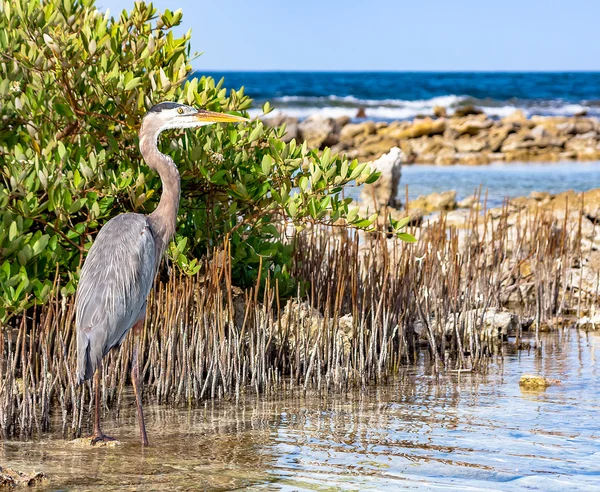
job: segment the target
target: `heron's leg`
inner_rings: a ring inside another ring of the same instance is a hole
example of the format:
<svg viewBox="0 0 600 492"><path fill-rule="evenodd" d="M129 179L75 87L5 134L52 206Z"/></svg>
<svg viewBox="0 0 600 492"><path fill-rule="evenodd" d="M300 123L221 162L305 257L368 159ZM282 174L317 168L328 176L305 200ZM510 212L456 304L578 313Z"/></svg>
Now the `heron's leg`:
<svg viewBox="0 0 600 492"><path fill-rule="evenodd" d="M95 373L94 377L95 393L95 409L94 430L92 436L91 445L95 444L101 441L114 441L115 439L111 437L104 435L101 430L100 423L100 416L101 400L100 396L101 386L102 361L100 361Z"/></svg>
<svg viewBox="0 0 600 492"><path fill-rule="evenodd" d="M143 327L144 320L142 319L135 324L133 328L134 341L132 363L132 370L131 375L135 394L139 425L142 444L144 446L148 446L148 440L146 432L143 412L142 403L142 391L141 384L139 380L139 371L138 358L140 334Z"/></svg>

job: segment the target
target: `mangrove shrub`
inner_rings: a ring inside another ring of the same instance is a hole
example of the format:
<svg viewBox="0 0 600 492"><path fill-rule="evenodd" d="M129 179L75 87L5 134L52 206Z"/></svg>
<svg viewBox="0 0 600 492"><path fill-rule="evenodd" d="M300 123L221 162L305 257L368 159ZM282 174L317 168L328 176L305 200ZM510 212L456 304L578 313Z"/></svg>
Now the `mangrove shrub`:
<svg viewBox="0 0 600 492"><path fill-rule="evenodd" d="M99 11L92 0L0 0L0 322L35 302L44 303L59 280L63 295L73 294L81 264L99 228L112 217L125 211L152 212L160 195L160 178L141 161L137 133L144 112L159 101L177 101L217 111L244 113L253 103L243 90L228 90L210 77L191 77L190 32L176 38L171 29L182 21L181 11L158 13L152 5L139 2L116 18ZM177 235L169 250L170 259L183 271L194 274L200 267L199 259L227 241L231 250L234 279L243 286L256 281L259 263L284 286L289 284L290 245L282 239L273 221L288 218L300 229L310 222L328 224L342 219L352 227L370 229L375 217L363 217L341 193L345 185L374 181L378 175L368 166L325 151L319 154L295 142L281 142L286 127L270 128L256 120L244 125L216 125L195 130L168 133L161 140L162 151L171 155L181 170L182 197Z"/></svg>

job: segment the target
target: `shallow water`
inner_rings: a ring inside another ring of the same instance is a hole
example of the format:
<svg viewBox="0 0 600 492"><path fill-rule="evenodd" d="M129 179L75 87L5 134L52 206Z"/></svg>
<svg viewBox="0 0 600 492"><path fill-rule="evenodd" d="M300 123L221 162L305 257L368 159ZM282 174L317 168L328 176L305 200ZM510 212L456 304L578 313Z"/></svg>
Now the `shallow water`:
<svg viewBox="0 0 600 492"><path fill-rule="evenodd" d="M403 373L397 380L348 395L312 396L281 394L276 398L247 397L239 402L208 403L197 409L174 409L156 406L147 407L147 421L151 447L143 450L138 443L137 422L130 408L118 419L105 419L105 431L119 438L124 444L116 448L79 448L57 436L26 443L11 441L0 444L0 464L24 471L41 470L50 475L49 490L196 490L200 489L301 490L387 490L410 489L445 490L600 490L600 422L599 381L600 335L570 331L542 337L543 350L541 355L533 351L509 355L490 365L488 374L450 373L435 377L427 372L423 363ZM517 383L523 373L533 373L561 380L561 384L539 392L522 391Z"/></svg>
<svg viewBox="0 0 600 492"><path fill-rule="evenodd" d="M413 199L421 195L453 189L457 191L458 200L474 194L481 185L483 198L488 190L488 205L494 207L500 205L505 197L527 196L533 191L545 191L553 194L572 189L578 192L600 187L600 162L563 162L559 163L500 163L478 166L457 165L451 166L419 165L403 166L399 197L405 202L405 185L409 185L409 198Z"/></svg>

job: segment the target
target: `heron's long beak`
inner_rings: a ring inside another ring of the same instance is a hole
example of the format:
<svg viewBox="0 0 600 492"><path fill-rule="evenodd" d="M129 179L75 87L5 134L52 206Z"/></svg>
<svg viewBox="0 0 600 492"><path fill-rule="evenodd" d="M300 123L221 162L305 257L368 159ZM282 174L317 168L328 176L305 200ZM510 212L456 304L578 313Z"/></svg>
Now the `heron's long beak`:
<svg viewBox="0 0 600 492"><path fill-rule="evenodd" d="M209 111L200 109L195 115L196 119L200 121L208 123L231 122L244 122L251 121L247 118L228 114Z"/></svg>

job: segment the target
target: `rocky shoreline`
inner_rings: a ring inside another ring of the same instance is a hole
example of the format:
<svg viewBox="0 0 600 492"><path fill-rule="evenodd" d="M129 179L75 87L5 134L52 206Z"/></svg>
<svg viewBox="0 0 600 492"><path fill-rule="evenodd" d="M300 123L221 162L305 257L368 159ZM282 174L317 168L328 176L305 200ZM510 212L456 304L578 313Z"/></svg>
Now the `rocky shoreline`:
<svg viewBox="0 0 600 492"><path fill-rule="evenodd" d="M486 208L485 201L481 196L475 195L457 201L457 193L453 190L421 196L405 204L398 200L403 159L403 152L397 146L371 164L382 173L380 179L362 189L359 203L364 213L375 210L380 211L380 225L385 227L389 216L397 220L410 216L409 230L419 241L437 227L456 238L456 253L464 254L472 248L483 249L485 258L499 260L522 249L516 263L508 262L497 272L507 279L517 276L521 279L531 279L533 264L526 249L537 249L543 242L547 245L569 240L572 252L562 257L551 255L545 259L561 271L561 288L572 296L577 309L563 307L561 315L552 317L537 325L541 329L549 329L569 325L588 330L600 330L600 197L600 188L579 192L569 190L555 194L535 190L530 195L507 199L502 207ZM489 327L489 333L500 333L505 336L515 332L514 314L507 307L524 302L535 303L536 283L528 280L517 289L508 281L498 293L502 308L483 311L492 318L478 322L480 326ZM550 225L550 229L531 243L527 236L539 224ZM501 247L496 237L505 234L506 243ZM586 310L581 307L582 298L589 303Z"/></svg>
<svg viewBox="0 0 600 492"><path fill-rule="evenodd" d="M570 160L585 161L600 159L600 120L583 115L570 117L560 116L532 116L528 119L520 109L503 119L494 119L473 106L459 108L449 117L444 108L436 108L434 117L418 117L411 121L375 122L371 120L353 124L349 117L331 118L315 115L302 121L282 115L265 119L265 123L275 127L286 123L287 132L283 139L288 141L294 138L316 149L331 148L333 152L345 153L350 157L365 161L375 159L397 146L404 152L404 163L416 163L446 165L459 164L479 165L493 162L534 161L550 162Z"/></svg>

